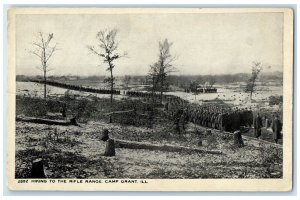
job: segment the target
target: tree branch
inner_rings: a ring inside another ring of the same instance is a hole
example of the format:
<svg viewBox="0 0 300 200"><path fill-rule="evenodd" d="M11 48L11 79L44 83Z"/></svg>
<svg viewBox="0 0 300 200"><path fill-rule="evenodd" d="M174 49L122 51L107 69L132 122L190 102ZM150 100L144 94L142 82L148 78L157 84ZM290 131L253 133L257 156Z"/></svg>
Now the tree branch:
<svg viewBox="0 0 300 200"><path fill-rule="evenodd" d="M88 49L93 53L101 57L104 57L105 59L105 55L100 53L96 51L95 47L91 46L87 46Z"/></svg>
<svg viewBox="0 0 300 200"><path fill-rule="evenodd" d="M43 71L43 68L40 66L36 66L36 70L37 68L38 70Z"/></svg>
<svg viewBox="0 0 300 200"><path fill-rule="evenodd" d="M53 48L52 46L50 53L49 53L47 58L45 58L47 63L48 61L53 54L57 49L56 48L56 44Z"/></svg>
<svg viewBox="0 0 300 200"><path fill-rule="evenodd" d="M34 55L35 55L41 59L43 59L41 58L43 57L36 52L31 50L28 52Z"/></svg>
<svg viewBox="0 0 300 200"><path fill-rule="evenodd" d="M55 70L53 68L50 68L46 69L46 72L49 72Z"/></svg>
<svg viewBox="0 0 300 200"><path fill-rule="evenodd" d="M34 45L42 49L43 48L42 45L39 44L34 42L33 45Z"/></svg>

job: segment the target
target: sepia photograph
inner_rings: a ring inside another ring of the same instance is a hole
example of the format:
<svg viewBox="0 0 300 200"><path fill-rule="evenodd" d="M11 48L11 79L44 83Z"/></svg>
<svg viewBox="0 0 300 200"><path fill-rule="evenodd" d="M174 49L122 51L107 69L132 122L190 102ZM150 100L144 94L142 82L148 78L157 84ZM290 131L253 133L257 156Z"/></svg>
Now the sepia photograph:
<svg viewBox="0 0 300 200"><path fill-rule="evenodd" d="M10 9L8 14L9 106L9 185L12 190L80 190L191 191L289 191L292 187L292 146L293 44L293 10L284 8L246 9L136 9L121 8L83 9L41 9Z"/></svg>

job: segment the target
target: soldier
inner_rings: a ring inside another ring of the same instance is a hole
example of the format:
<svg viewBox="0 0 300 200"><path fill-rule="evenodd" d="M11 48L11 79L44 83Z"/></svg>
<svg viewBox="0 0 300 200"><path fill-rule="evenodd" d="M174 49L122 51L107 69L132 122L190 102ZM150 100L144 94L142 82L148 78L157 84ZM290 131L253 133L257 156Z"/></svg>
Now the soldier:
<svg viewBox="0 0 300 200"><path fill-rule="evenodd" d="M265 122L265 128L268 128L269 126L269 120L267 116L265 114L265 119L264 124Z"/></svg>
<svg viewBox="0 0 300 200"><path fill-rule="evenodd" d="M199 122L200 116L200 112L197 108L197 110L195 110L194 121L194 123L199 125L200 123Z"/></svg>
<svg viewBox="0 0 300 200"><path fill-rule="evenodd" d="M202 116L203 116L202 125L202 126L207 127L207 113L206 109L205 109Z"/></svg>
<svg viewBox="0 0 300 200"><path fill-rule="evenodd" d="M62 105L62 109L61 114L62 112L62 117L65 118L66 116L66 103L63 103Z"/></svg>
<svg viewBox="0 0 300 200"><path fill-rule="evenodd" d="M240 130L240 123L239 110L236 108L232 115L232 130L233 132L239 130Z"/></svg>
<svg viewBox="0 0 300 200"><path fill-rule="evenodd" d="M212 128L213 122L213 113L211 109L209 112L208 123L208 127L211 128Z"/></svg>
<svg viewBox="0 0 300 200"><path fill-rule="evenodd" d="M191 105L189 108L188 106L189 114L189 121L194 123L195 122L195 118L196 112L195 107L194 109Z"/></svg>
<svg viewBox="0 0 300 200"><path fill-rule="evenodd" d="M244 108L241 108L239 112L239 116L240 126L245 126L245 113Z"/></svg>
<svg viewBox="0 0 300 200"><path fill-rule="evenodd" d="M180 133L180 119L182 112L181 114L181 110L178 110L174 116L174 118L175 130Z"/></svg>
<svg viewBox="0 0 300 200"><path fill-rule="evenodd" d="M214 128L218 130L220 125L219 124L219 114L217 111L215 114L215 120L214 118L215 123L215 127Z"/></svg>
<svg viewBox="0 0 300 200"><path fill-rule="evenodd" d="M249 127L251 127L253 123L253 113L251 109L252 108L249 108L248 113L248 123Z"/></svg>
<svg viewBox="0 0 300 200"><path fill-rule="evenodd" d="M202 117L201 125L204 126L205 126L205 122L206 124L205 119L206 111L203 107L202 109L202 110L201 119Z"/></svg>
<svg viewBox="0 0 300 200"><path fill-rule="evenodd" d="M222 109L220 115L219 113L218 121L219 127L218 127L220 131L224 131L224 122L223 121L224 117L224 113L222 112L224 112Z"/></svg>
<svg viewBox="0 0 300 200"><path fill-rule="evenodd" d="M188 111L186 107L183 111L183 113L181 117L182 119L182 129L185 130L185 124L187 124L189 118L188 113Z"/></svg>
<svg viewBox="0 0 300 200"><path fill-rule="evenodd" d="M209 124L210 122L209 127L212 128L213 126L213 117L214 111L212 106L210 106L209 109Z"/></svg>
<svg viewBox="0 0 300 200"><path fill-rule="evenodd" d="M225 122L224 126L225 124L225 130L229 132L233 131L232 130L231 126L232 128L232 115L230 111L227 111L226 113L225 120L226 118Z"/></svg>
<svg viewBox="0 0 300 200"><path fill-rule="evenodd" d="M171 111L172 107L172 103L170 102L170 98L168 101L168 111Z"/></svg>
<svg viewBox="0 0 300 200"><path fill-rule="evenodd" d="M192 117L193 123L197 124L198 116L199 112L198 114L199 111L197 110L199 109L193 108L193 112Z"/></svg>
<svg viewBox="0 0 300 200"><path fill-rule="evenodd" d="M217 116L216 110L214 110L214 112L212 114L212 128L215 129L216 129L217 124L216 120L216 116Z"/></svg>
<svg viewBox="0 0 300 200"><path fill-rule="evenodd" d="M209 127L210 129L211 125L211 110L209 106L207 114L207 127Z"/></svg>
<svg viewBox="0 0 300 200"><path fill-rule="evenodd" d="M210 112L209 114L209 109L207 109L205 116L205 127L209 127L209 116Z"/></svg>
<svg viewBox="0 0 300 200"><path fill-rule="evenodd" d="M164 106L166 111L168 111L169 105L169 104L170 103L166 102L165 106Z"/></svg>
<svg viewBox="0 0 300 200"><path fill-rule="evenodd" d="M262 120L258 112L256 116L254 119L253 126L254 124L254 134L256 138L259 138L261 135L261 128L263 127Z"/></svg>
<svg viewBox="0 0 300 200"><path fill-rule="evenodd" d="M201 125L202 125L202 110L201 109L197 109L196 122L196 124Z"/></svg>
<svg viewBox="0 0 300 200"><path fill-rule="evenodd" d="M242 116L244 117L242 117L243 123L242 121L243 126L249 126L248 123L248 116L249 110L248 112L247 108L244 108ZM252 121L251 119L250 121Z"/></svg>
<svg viewBox="0 0 300 200"><path fill-rule="evenodd" d="M273 117L272 123L272 127L271 125L273 132L273 138L276 144L277 142L278 144L278 140L282 138L281 137L282 124L279 119L279 117L277 114L274 119Z"/></svg>

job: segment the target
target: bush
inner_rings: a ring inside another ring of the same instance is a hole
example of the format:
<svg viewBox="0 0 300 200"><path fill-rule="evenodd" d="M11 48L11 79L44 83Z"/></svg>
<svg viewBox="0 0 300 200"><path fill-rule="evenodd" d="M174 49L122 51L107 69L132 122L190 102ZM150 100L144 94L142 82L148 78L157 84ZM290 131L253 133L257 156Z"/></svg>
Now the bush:
<svg viewBox="0 0 300 200"><path fill-rule="evenodd" d="M99 99L96 101L86 98L80 98L76 99L68 98L65 96L55 99L49 99L45 100L41 98L37 98L18 96L17 101L16 107L16 111L17 115L23 114L23 115L31 117L45 117L49 111L50 112L58 113L62 112L64 105L66 110L66 114L68 118L75 117L77 121L81 123L85 123L90 120L104 120L108 121L108 113L118 111L135 110L135 112L130 113L118 114L113 116L113 123L119 123L125 125L145 126L150 127L150 123L151 124L155 123L158 119L162 120L166 120L167 116L162 112L155 109L157 105L148 104L138 100L127 99L122 101L114 100L113 104L110 103L110 99Z"/></svg>
<svg viewBox="0 0 300 200"><path fill-rule="evenodd" d="M270 96L269 99L269 104L270 106L275 105L279 105L283 103L283 96Z"/></svg>
<svg viewBox="0 0 300 200"><path fill-rule="evenodd" d="M16 98L16 114L22 114L28 116L36 117L45 116L47 113L48 108L47 107L47 103L45 100L36 98L26 97Z"/></svg>
<svg viewBox="0 0 300 200"><path fill-rule="evenodd" d="M272 164L278 163L282 163L282 149L278 149L269 145L261 143L260 146L261 163L265 166L268 166Z"/></svg>

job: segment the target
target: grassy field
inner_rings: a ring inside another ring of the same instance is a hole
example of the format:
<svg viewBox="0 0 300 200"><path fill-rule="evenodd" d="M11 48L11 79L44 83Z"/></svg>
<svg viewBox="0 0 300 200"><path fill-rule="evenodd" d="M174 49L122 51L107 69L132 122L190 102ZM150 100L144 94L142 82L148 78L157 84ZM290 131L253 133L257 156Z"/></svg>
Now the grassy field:
<svg viewBox="0 0 300 200"><path fill-rule="evenodd" d="M46 175L50 178L282 178L282 147L246 137L244 139L245 147L239 148L234 145L232 135L213 130L211 135L205 135L205 128L191 124L187 124L186 130L180 134L175 131L173 122L159 107L152 110L146 109L146 103L139 100L115 100L113 108L107 99L96 98L92 100L84 98L78 99L59 99L45 102L44 100L18 96L17 101L17 116L47 117L47 113L59 112L61 108L60 103L64 102L67 106L67 117L77 115L80 126L53 126L39 124L19 122L16 123L16 178L28 178L30 175L31 161L37 158L44 158ZM103 157L105 143L99 139L104 129L108 129L112 138L133 141L144 142L162 145L173 145L189 147L195 147L210 150L220 150L224 154L217 155L201 153L156 151L137 149L123 149L117 148L115 157ZM109 123L106 113L118 110L126 110L135 108L136 112L134 116L123 116L115 117L113 123ZM202 146L198 147L199 138L204 142Z"/></svg>

